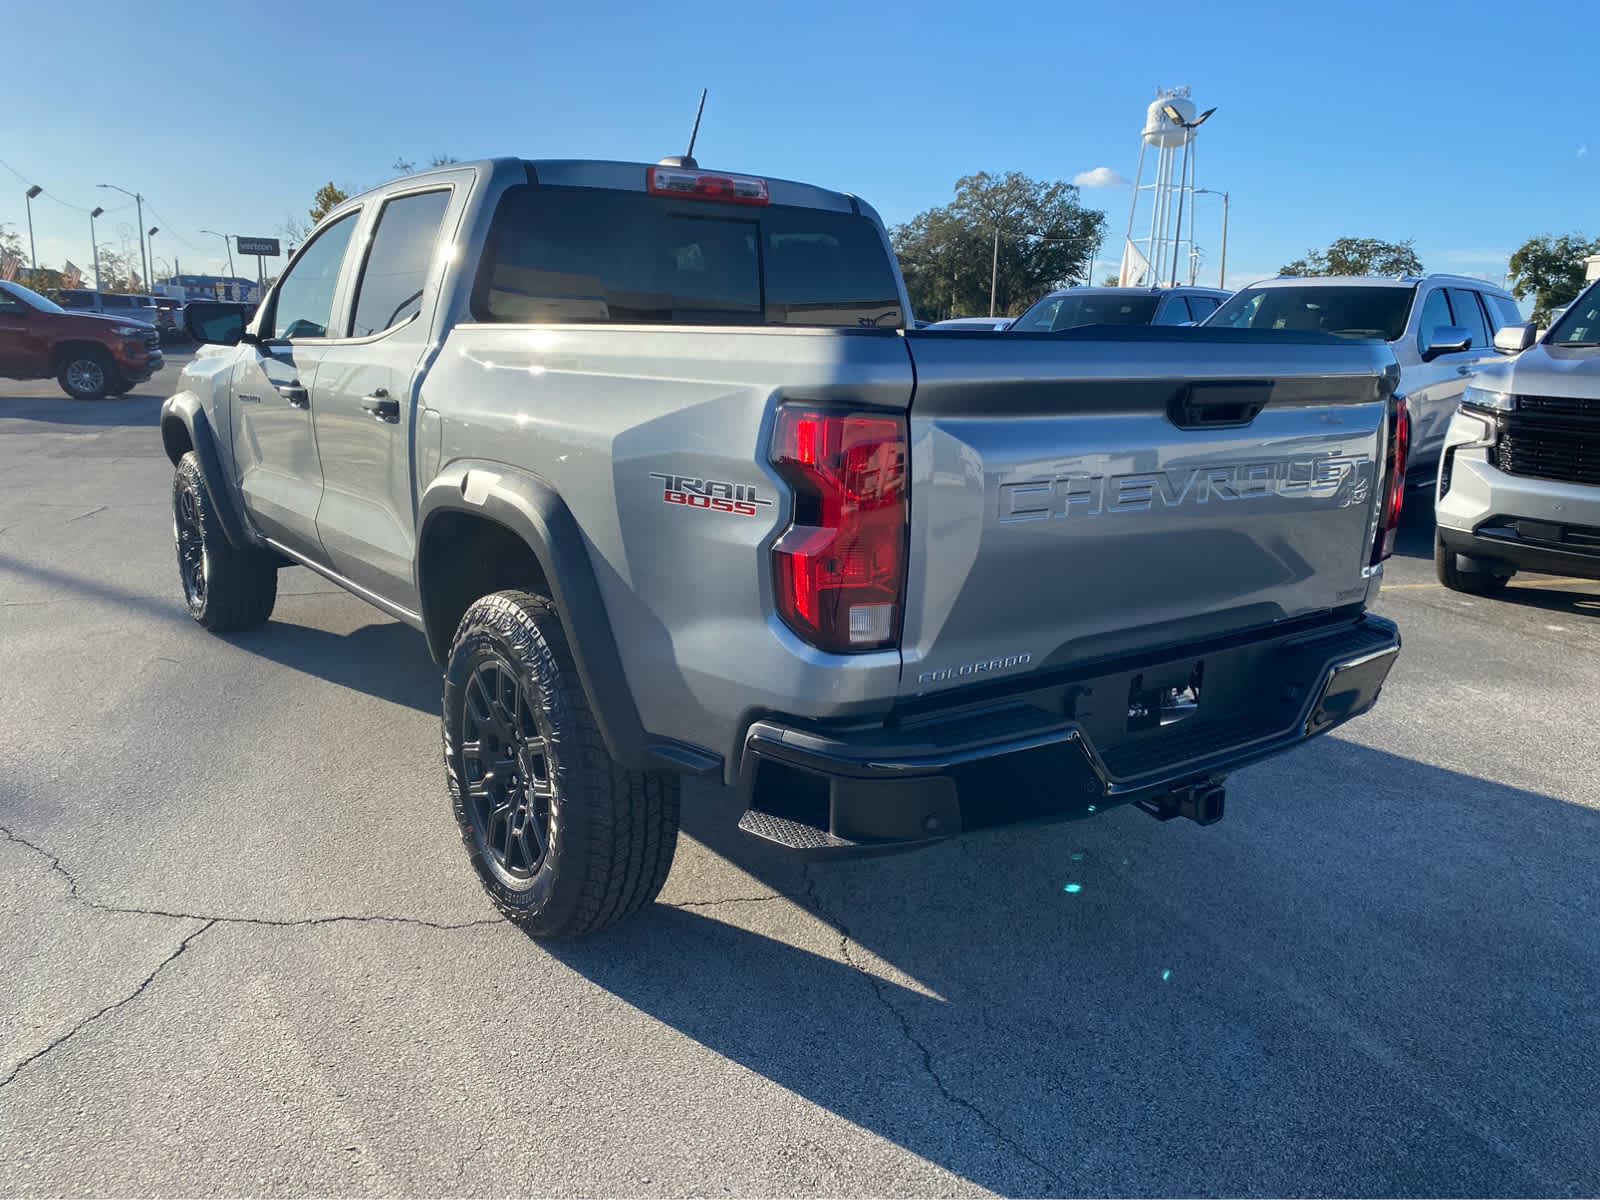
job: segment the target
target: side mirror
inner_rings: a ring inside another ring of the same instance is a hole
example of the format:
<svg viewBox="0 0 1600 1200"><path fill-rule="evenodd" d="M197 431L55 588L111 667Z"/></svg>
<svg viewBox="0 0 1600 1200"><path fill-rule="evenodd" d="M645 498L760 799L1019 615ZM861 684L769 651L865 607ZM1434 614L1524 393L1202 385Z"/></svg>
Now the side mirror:
<svg viewBox="0 0 1600 1200"><path fill-rule="evenodd" d="M246 322L245 306L229 302L194 300L187 303L184 312L184 328L192 339L204 343L231 346L237 345L243 338Z"/></svg>
<svg viewBox="0 0 1600 1200"><path fill-rule="evenodd" d="M1517 354L1531 347L1536 339L1536 326L1531 323L1505 325L1494 336L1494 348L1499 352L1509 354Z"/></svg>
<svg viewBox="0 0 1600 1200"><path fill-rule="evenodd" d="M1423 352L1422 357L1424 361L1430 361L1442 355L1464 351L1471 347L1471 335L1466 328L1454 326L1441 326L1434 330L1431 340Z"/></svg>

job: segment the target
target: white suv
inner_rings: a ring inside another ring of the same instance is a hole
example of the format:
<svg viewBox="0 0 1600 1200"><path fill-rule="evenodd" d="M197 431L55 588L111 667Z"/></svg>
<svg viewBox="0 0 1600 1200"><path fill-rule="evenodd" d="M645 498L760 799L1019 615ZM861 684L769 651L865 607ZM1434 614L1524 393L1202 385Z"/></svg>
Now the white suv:
<svg viewBox="0 0 1600 1200"><path fill-rule="evenodd" d="M1510 293L1481 279L1433 273L1425 277L1282 277L1257 283L1238 292L1203 323L1208 326L1324 333L1344 337L1380 338L1389 342L1401 368L1400 393L1407 398L1413 431L1407 477L1414 484L1433 482L1448 426L1472 375L1495 359L1494 334L1523 320Z"/></svg>

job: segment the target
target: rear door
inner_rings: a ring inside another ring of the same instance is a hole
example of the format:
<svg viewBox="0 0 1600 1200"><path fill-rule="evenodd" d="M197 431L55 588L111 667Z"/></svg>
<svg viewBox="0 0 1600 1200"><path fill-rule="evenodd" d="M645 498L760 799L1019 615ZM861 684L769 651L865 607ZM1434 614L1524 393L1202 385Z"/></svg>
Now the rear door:
<svg viewBox="0 0 1600 1200"><path fill-rule="evenodd" d="M917 381L910 416L912 487L903 692L935 691L974 673L1038 669L1168 645L1325 611L1363 599L1394 356L1382 342L1342 343L1207 330L1129 331L1130 336L1018 335L988 341L922 331L908 335Z"/></svg>
<svg viewBox="0 0 1600 1200"><path fill-rule="evenodd" d="M312 425L311 389L328 341L328 329L338 310L341 273L350 254L359 214L354 211L321 230L302 250L274 291L258 326L261 344L243 346L233 374L232 435L236 471L245 506L259 529L288 548L320 563L325 561L315 523L324 483Z"/></svg>
<svg viewBox="0 0 1600 1200"><path fill-rule="evenodd" d="M354 288L343 338L325 347L314 384L312 414L324 481L316 528L330 565L348 579L406 608L416 605L413 571L415 497L412 486L411 453L418 414L415 403L420 363L429 342L442 264L438 251L453 188L434 184L426 189L389 196L378 211L374 228L362 241L369 249Z"/></svg>

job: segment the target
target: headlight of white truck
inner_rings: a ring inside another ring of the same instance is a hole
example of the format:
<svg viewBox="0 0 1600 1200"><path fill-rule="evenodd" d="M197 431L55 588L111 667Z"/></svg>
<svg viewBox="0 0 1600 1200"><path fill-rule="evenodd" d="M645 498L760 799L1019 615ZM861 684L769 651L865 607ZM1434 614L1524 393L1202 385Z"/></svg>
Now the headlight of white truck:
<svg viewBox="0 0 1600 1200"><path fill-rule="evenodd" d="M1468 386L1463 395L1463 403L1470 406L1497 412L1510 412L1516 409L1516 400L1514 394L1477 387Z"/></svg>

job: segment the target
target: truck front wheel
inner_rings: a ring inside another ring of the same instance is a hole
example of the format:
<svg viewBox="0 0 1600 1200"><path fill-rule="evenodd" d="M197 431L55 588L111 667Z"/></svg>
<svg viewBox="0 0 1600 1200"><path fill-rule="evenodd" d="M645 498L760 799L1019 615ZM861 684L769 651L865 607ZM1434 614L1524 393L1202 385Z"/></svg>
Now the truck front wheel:
<svg viewBox="0 0 1600 1200"><path fill-rule="evenodd" d="M108 352L96 345L66 351L59 364L57 375L59 384L70 397L82 400L95 400L103 398L121 385L120 375Z"/></svg>
<svg viewBox="0 0 1600 1200"><path fill-rule="evenodd" d="M268 621L276 600L277 560L260 550L231 546L219 524L194 451L183 454L175 471L172 496L174 539L187 608L195 620L213 632L231 632L254 628Z"/></svg>
<svg viewBox="0 0 1600 1200"><path fill-rule="evenodd" d="M655 899L666 879L674 856L679 820L679 779L674 775L625 770L610 758L582 687L564 629L549 598L505 590L472 603L459 624L446 665L442 729L447 784L466 850L483 886L502 913L539 938L576 937L616 925Z"/></svg>

